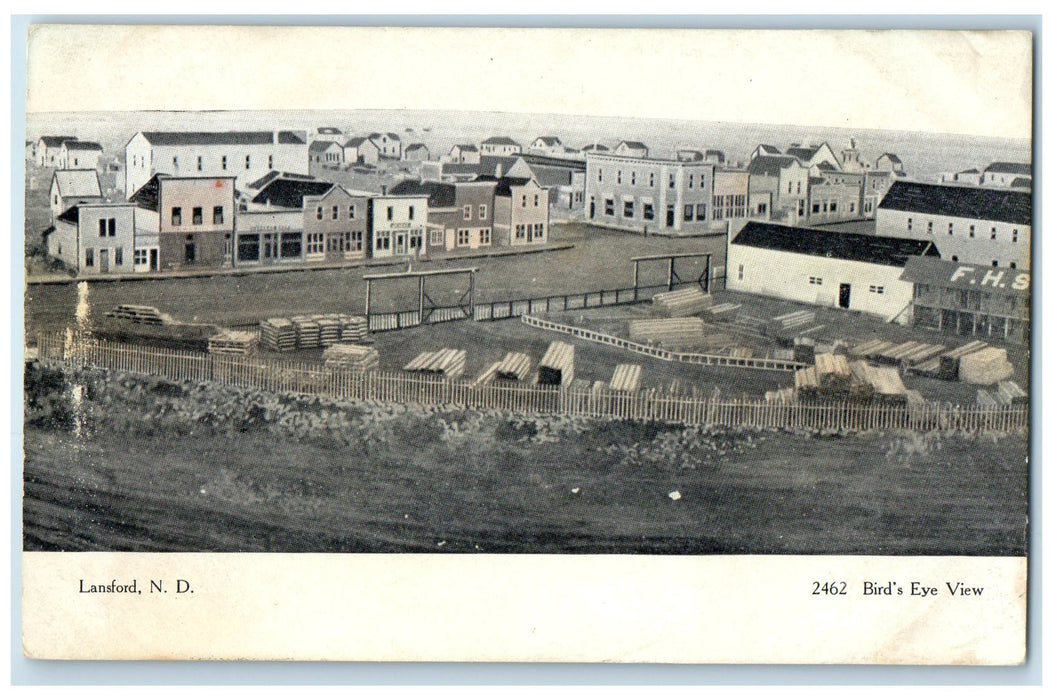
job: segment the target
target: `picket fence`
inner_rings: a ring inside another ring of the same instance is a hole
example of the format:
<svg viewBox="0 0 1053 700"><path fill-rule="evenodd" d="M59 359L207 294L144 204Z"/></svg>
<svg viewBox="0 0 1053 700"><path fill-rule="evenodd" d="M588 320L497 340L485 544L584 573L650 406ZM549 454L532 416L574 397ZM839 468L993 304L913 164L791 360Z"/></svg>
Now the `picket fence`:
<svg viewBox="0 0 1053 700"><path fill-rule="evenodd" d="M69 366L92 367L167 378L174 381L214 382L266 391L306 394L341 399L496 410L520 413L560 415L666 422L690 426L711 425L852 432L871 430L956 430L1001 433L1027 429L1029 416L1028 406L984 407L976 405L960 406L931 402L903 405L843 402L808 402L774 403L748 398L729 398L643 389L632 392L616 391L606 386L553 387L505 382L475 383L471 380L434 378L403 372L356 372L326 368L322 363L170 350L99 340L70 333L41 335L38 340L38 356L43 360L63 362Z"/></svg>

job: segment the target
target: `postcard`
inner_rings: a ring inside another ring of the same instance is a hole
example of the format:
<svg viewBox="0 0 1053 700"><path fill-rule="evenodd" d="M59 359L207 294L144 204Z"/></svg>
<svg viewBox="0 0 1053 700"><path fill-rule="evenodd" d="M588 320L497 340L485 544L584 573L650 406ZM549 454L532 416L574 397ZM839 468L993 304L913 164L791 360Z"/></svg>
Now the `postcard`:
<svg viewBox="0 0 1053 700"><path fill-rule="evenodd" d="M22 601L24 655L36 659L155 659L1021 665L1027 653L1031 383L1032 35L1025 31L70 25L29 27L26 101Z"/></svg>

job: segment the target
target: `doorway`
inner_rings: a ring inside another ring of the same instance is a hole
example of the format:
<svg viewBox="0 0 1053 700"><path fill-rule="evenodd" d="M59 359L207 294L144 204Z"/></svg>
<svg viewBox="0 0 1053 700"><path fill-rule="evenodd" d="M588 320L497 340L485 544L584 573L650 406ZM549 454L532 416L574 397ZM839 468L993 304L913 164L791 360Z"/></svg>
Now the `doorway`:
<svg viewBox="0 0 1053 700"><path fill-rule="evenodd" d="M99 249L99 257L100 273L105 274L109 273L110 269L109 260L109 249L105 248Z"/></svg>
<svg viewBox="0 0 1053 700"><path fill-rule="evenodd" d="M846 283L841 283L839 289L838 304L840 308L844 308L846 309L850 307L851 285Z"/></svg>

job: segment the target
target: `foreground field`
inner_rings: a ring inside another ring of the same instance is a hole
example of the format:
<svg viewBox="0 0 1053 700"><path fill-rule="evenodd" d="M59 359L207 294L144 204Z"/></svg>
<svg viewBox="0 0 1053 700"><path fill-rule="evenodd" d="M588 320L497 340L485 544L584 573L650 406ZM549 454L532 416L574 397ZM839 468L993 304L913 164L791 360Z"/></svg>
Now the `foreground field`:
<svg viewBox="0 0 1053 700"><path fill-rule="evenodd" d="M1027 545L1027 444L1023 437L983 438L967 435L900 435L824 436L682 428L670 426L332 402L201 385L176 384L111 373L62 374L35 370L27 373L24 515L24 547L33 550L368 552L715 553L785 553L1023 555ZM68 402L70 379L85 390L80 404Z"/></svg>

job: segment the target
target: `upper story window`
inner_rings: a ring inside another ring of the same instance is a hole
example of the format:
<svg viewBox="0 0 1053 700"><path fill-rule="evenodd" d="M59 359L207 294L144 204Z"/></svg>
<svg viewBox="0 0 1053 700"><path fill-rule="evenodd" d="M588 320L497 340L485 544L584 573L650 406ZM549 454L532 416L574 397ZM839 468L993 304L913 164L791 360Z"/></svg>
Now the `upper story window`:
<svg viewBox="0 0 1053 700"><path fill-rule="evenodd" d="M394 216L394 209L392 206L388 206L390 207L387 207L387 220L389 221L393 220Z"/></svg>
<svg viewBox="0 0 1053 700"><path fill-rule="evenodd" d="M348 206L348 218L351 219L355 218L355 205L353 204Z"/></svg>
<svg viewBox="0 0 1053 700"><path fill-rule="evenodd" d="M201 156L197 156L197 170L202 172L203 168L203 157Z"/></svg>
<svg viewBox="0 0 1053 700"><path fill-rule="evenodd" d="M487 207L485 204L481 204L478 206L479 212L479 216L481 219L485 219L487 215Z"/></svg>
<svg viewBox="0 0 1053 700"><path fill-rule="evenodd" d="M251 165L251 157L250 155L246 155L245 160L245 168L246 170L250 169Z"/></svg>
<svg viewBox="0 0 1053 700"><path fill-rule="evenodd" d="M193 207L192 212L192 223L195 225L201 225L203 222L203 207Z"/></svg>
<svg viewBox="0 0 1053 700"><path fill-rule="evenodd" d="M323 209L320 205L316 209L316 219L318 220L322 220L323 216Z"/></svg>
<svg viewBox="0 0 1053 700"><path fill-rule="evenodd" d="M225 171L226 169L227 171L227 156L225 155L221 157L221 169Z"/></svg>
<svg viewBox="0 0 1053 700"><path fill-rule="evenodd" d="M463 210L463 216L464 220L471 220L471 205L464 205Z"/></svg>
<svg viewBox="0 0 1053 700"><path fill-rule="evenodd" d="M215 206L213 209L213 224L224 224L224 208L221 206Z"/></svg>
<svg viewBox="0 0 1053 700"><path fill-rule="evenodd" d="M337 220L338 218L338 214L339 210L338 206L333 205L331 209L331 216L333 220Z"/></svg>
<svg viewBox="0 0 1053 700"><path fill-rule="evenodd" d="M171 211L171 224L174 226L182 226L182 214L181 207L173 207Z"/></svg>
<svg viewBox="0 0 1053 700"><path fill-rule="evenodd" d="M415 214L415 210L414 206L409 206L408 211L408 216L409 220L413 221ZM481 211L481 216L483 215L484 207L480 207Z"/></svg>

